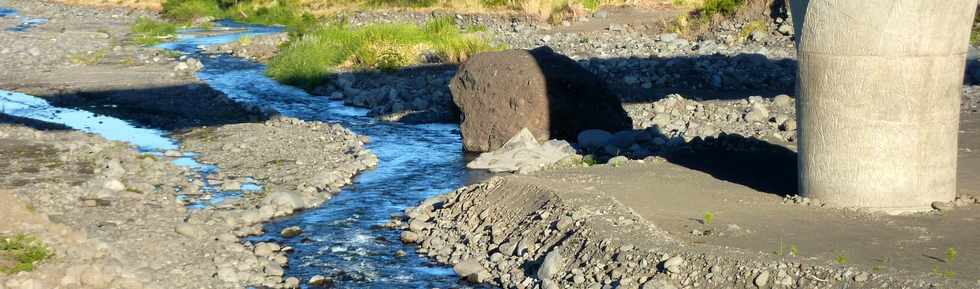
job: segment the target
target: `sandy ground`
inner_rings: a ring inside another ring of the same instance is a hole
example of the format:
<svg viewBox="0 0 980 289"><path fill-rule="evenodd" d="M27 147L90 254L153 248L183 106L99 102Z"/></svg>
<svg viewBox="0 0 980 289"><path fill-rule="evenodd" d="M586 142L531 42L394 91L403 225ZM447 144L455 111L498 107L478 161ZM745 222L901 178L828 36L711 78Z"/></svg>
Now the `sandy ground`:
<svg viewBox="0 0 980 289"><path fill-rule="evenodd" d="M980 244L976 238L980 204L973 198L980 189L977 150L980 145L980 115L964 112L961 136L959 198L954 208L913 215L889 216L859 210L822 207L817 201L784 196L774 192L756 189L761 182L787 182L779 178L794 177L792 163L764 154L711 159L718 162L737 161L748 171L740 174L722 174L692 163L653 157L619 166L601 165L592 167L551 170L528 175L505 176L432 199L408 213L407 231L417 234L420 250L439 261L459 266L473 260L494 277L482 280L508 288L530 288L533 284L548 285L538 270L548 262L545 256L556 249L561 255L557 273L550 275L560 288L599 288L604 284L619 284L631 288L717 288L779 288L975 288L980 285ZM792 170L783 174L753 169L768 165ZM686 261L675 271L668 269L671 257L679 256ZM511 242L527 248L524 253L507 245ZM950 247L957 252L954 260L947 257ZM630 262L636 260L647 260L647 267ZM744 176L761 175L754 183ZM517 269L533 279L524 282L524 274L515 273ZM660 287L663 281L678 287ZM625 254L620 247L631 248ZM711 222L705 220L710 211Z"/></svg>

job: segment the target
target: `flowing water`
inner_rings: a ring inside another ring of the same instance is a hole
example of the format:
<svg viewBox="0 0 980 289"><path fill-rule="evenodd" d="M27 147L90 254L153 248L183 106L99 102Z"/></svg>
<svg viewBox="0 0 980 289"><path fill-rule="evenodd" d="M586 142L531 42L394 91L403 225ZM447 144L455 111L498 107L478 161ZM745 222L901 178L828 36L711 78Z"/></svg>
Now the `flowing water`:
<svg viewBox="0 0 980 289"><path fill-rule="evenodd" d="M304 282L314 275L323 275L333 279L337 288L471 288L480 286L463 283L450 268L432 262L416 254L414 247L401 244L398 231L381 227L392 217L428 197L463 186L475 176L466 170L458 126L447 124L431 124L415 125L381 122L366 116L367 110L347 106L320 96L313 96L300 89L283 85L265 77L263 65L230 56L211 57L198 54L199 46L218 44L236 40L243 36L279 32L280 28L245 26L224 22L215 30L189 30L182 32L177 41L159 46L197 57L205 66L198 76L234 100L242 104L296 118L342 124L356 133L370 137L371 142L365 146L381 159L378 167L358 175L352 184L319 208L309 210L266 224L265 235L251 237L250 241L273 241L294 248L285 275L299 277ZM158 154L177 148L177 143L160 131L135 127L123 121L78 110L51 107L43 100L22 94L0 91L0 103L8 114L66 124L78 129L100 134L109 139L127 141L147 152ZM202 207L219 202L224 197L234 197L236 192L221 192L210 186L204 186L207 199L193 201L192 206ZM175 162L196 168L202 177L214 172L215 167L197 164L192 154ZM279 237L278 232L287 226L300 226L305 232L301 237L286 239Z"/></svg>

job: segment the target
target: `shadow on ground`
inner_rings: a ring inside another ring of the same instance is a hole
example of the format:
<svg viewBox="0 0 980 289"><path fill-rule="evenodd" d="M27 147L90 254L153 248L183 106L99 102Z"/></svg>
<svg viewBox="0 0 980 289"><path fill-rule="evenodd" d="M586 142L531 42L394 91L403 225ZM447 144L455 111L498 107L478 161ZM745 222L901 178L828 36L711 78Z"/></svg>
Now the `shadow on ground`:
<svg viewBox="0 0 980 289"><path fill-rule="evenodd" d="M259 111L242 106L229 99L223 94L203 84L194 84L190 85L168 86L141 88L128 88L101 90L84 90L34 95L43 98L54 106L81 109L133 122L141 126L167 130L180 130L203 126L217 126L227 124L262 121L268 117Z"/></svg>

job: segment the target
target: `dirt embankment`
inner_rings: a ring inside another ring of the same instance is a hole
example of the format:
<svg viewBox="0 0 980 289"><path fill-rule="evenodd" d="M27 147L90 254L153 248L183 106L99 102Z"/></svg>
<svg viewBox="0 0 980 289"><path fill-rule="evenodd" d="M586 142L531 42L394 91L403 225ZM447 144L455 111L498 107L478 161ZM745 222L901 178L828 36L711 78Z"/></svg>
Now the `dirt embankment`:
<svg viewBox="0 0 980 289"><path fill-rule="evenodd" d="M877 216L859 212L800 205L698 172L653 157L642 162L633 161L619 167L608 166L555 170L530 175L501 177L427 200L418 207L408 210L402 240L419 244L419 252L453 267L467 280L512 288L842 288L976 288L976 262L963 257L976 254L975 231L965 232L980 211L973 198L952 212L902 217ZM958 250L959 258L946 259L946 248Z"/></svg>

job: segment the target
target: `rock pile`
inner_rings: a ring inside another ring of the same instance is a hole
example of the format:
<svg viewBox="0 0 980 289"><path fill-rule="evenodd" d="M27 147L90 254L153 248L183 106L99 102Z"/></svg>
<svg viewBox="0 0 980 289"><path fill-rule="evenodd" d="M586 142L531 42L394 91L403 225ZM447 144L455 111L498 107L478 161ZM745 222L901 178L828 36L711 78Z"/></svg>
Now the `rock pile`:
<svg viewBox="0 0 980 289"><path fill-rule="evenodd" d="M567 141L550 140L541 145L528 130L524 128L500 148L495 151L484 153L466 166L471 169L486 169L494 173L505 172L518 172L524 174L536 171L556 163L575 154L575 150Z"/></svg>

